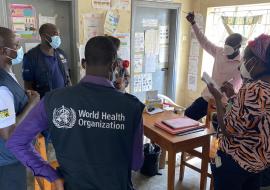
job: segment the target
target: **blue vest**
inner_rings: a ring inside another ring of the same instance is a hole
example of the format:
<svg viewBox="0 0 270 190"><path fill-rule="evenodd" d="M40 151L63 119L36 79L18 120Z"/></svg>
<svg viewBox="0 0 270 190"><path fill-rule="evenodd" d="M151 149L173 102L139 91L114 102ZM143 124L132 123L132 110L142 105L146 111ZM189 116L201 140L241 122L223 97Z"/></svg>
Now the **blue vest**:
<svg viewBox="0 0 270 190"><path fill-rule="evenodd" d="M50 72L49 71L48 63L46 61L42 52L41 53L40 45L38 45L38 46L34 48L27 52L25 56L29 58L32 63L35 63L33 68L34 72L35 79L33 89L39 93L42 98L44 96L46 92L48 92L52 90L52 77ZM60 49L55 50L59 66L60 69L64 80L65 86L69 86L70 84L70 78L68 68L68 60L64 52Z"/></svg>
<svg viewBox="0 0 270 190"><path fill-rule="evenodd" d="M133 189L131 181L131 166L134 134L136 129L141 121L142 113L144 106L138 99L131 95L121 93L112 88L88 83L80 83L78 85L64 89L59 89L45 95L45 105L53 144L56 152L56 156L60 166L60 172L63 176L65 183L65 190L129 190Z"/></svg>
<svg viewBox="0 0 270 190"><path fill-rule="evenodd" d="M14 103L16 115L18 115L22 112L28 101L28 97L25 92L23 88L5 71L0 69L0 86L5 86L10 90L14 97ZM13 163L18 162L16 158L12 155L8 149L6 149L4 140L0 138L0 166L12 164Z"/></svg>

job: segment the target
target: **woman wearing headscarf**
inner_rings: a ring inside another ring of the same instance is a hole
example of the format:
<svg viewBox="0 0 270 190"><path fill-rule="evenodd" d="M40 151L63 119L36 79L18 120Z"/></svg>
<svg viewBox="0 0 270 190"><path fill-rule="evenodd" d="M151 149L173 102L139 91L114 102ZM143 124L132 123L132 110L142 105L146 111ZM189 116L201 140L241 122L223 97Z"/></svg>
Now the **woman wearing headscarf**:
<svg viewBox="0 0 270 190"><path fill-rule="evenodd" d="M260 178L261 172L269 167L270 163L270 36L263 34L249 43L245 50L240 70L244 82L238 93L230 98L227 107L224 107L221 101L222 95L213 85L208 85L209 90L214 97L216 102L219 128L220 133L219 149L211 167L214 178L214 185L216 190L255 190L260 189Z"/></svg>

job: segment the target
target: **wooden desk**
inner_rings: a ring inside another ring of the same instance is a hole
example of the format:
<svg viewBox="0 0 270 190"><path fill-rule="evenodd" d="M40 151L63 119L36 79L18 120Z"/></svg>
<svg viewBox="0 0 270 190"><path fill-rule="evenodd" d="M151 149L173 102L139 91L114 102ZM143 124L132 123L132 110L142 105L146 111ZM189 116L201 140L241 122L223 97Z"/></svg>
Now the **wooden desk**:
<svg viewBox="0 0 270 190"><path fill-rule="evenodd" d="M200 190L205 190L206 188L207 177L208 165L209 154L210 142L210 136L215 132L210 129L206 129L203 131L187 135L182 136L172 135L163 130L156 127L154 125L157 120L173 119L179 117L179 115L167 111L162 113L151 115L144 113L143 117L144 121L144 134L151 140L159 145L164 149L168 151L168 175L167 184L168 190L174 190L175 182L175 169L176 153L181 152L188 152L198 147L202 147L203 159L202 158L201 168L202 172L200 182Z"/></svg>

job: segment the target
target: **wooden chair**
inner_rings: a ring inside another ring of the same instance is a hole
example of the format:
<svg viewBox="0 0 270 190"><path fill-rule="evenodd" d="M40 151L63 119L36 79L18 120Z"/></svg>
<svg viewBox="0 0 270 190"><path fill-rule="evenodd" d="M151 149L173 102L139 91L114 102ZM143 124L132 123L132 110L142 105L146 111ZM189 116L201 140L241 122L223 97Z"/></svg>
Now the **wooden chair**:
<svg viewBox="0 0 270 190"><path fill-rule="evenodd" d="M200 151L193 149L195 150L193 150L189 152L182 152L181 158L180 169L180 173L179 180L182 181L184 177L185 168L186 166L200 173L201 173L201 169L187 162L189 160L195 157L202 159L202 154ZM205 124L207 128L210 128L211 124L212 117L212 113L216 111L215 105L215 101L212 99L210 99L208 103L208 108L207 113L206 120ZM213 184L213 178L212 174L208 173L207 176L208 177L211 179L210 190L212 190L214 189ZM210 162L210 159L209 160Z"/></svg>
<svg viewBox="0 0 270 190"><path fill-rule="evenodd" d="M44 178L39 177L35 177L34 180L34 190L53 190L54 188L52 184ZM36 140L36 142L35 147L37 151L45 161L48 161L47 153L46 149L45 138L41 135L39 135ZM57 161L56 161L49 162L53 168L57 168L59 166Z"/></svg>

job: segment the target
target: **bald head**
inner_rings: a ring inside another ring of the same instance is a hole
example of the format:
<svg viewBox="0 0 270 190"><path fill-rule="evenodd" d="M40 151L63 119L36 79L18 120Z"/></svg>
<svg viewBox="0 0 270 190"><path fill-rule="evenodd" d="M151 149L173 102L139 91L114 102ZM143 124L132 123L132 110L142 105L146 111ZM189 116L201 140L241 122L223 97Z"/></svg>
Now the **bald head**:
<svg viewBox="0 0 270 190"><path fill-rule="evenodd" d="M51 45L50 44L52 35L53 36L58 36L59 34L59 32L56 26L56 25L48 23L44 24L40 27L39 32L41 39L43 45L51 49L52 49Z"/></svg>
<svg viewBox="0 0 270 190"><path fill-rule="evenodd" d="M4 27L0 27L0 47L11 47L13 42L15 38L15 35L12 30L9 29Z"/></svg>
<svg viewBox="0 0 270 190"><path fill-rule="evenodd" d="M57 29L56 25L49 23L45 23L47 24L44 24L40 27L39 32L40 35L46 34L50 35L52 33L58 33L58 29Z"/></svg>

